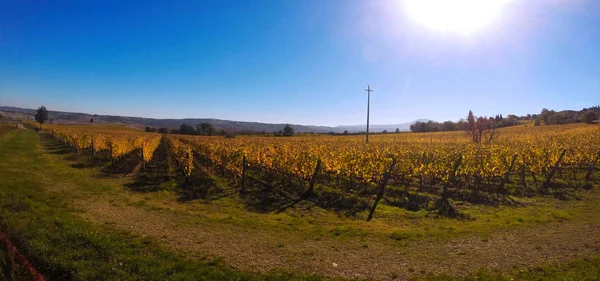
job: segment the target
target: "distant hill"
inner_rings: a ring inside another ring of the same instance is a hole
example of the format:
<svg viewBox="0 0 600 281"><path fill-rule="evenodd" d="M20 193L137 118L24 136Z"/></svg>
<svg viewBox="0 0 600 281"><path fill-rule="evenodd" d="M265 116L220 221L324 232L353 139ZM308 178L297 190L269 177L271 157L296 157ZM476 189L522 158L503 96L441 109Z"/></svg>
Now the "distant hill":
<svg viewBox="0 0 600 281"><path fill-rule="evenodd" d="M49 110L49 122L60 124L74 124L89 123L93 117L94 123L114 123L142 129L145 127L153 127L179 128L181 124L185 123L191 125L196 125L203 122L208 122L214 125L217 130L236 131L269 132L267 133L276 132L284 128L285 124L261 123L257 122L235 121L207 118L165 119L160 119L136 117L104 115L55 111ZM289 124L294 128L295 132L302 133L327 133L331 132L338 133L342 133L346 130L350 133L355 133L365 131L367 125L339 126L335 127L321 126L301 125ZM37 110L4 106L0 106L0 114L13 118L20 119L33 119ZM370 132L380 132L385 130L392 132L398 128L402 131L408 131L410 126L413 122L408 123L387 125L370 125ZM426 118L414 121L427 121Z"/></svg>
<svg viewBox="0 0 600 281"><path fill-rule="evenodd" d="M416 122L427 122L431 120L427 119L419 119L412 122L402 123L398 124L380 125L370 125L369 128L370 132L381 132L386 129L388 132L395 132L396 129L399 129L401 131L410 131L410 126ZM366 131L366 125L344 125L340 126L335 126L336 132L342 132L346 130L350 133Z"/></svg>

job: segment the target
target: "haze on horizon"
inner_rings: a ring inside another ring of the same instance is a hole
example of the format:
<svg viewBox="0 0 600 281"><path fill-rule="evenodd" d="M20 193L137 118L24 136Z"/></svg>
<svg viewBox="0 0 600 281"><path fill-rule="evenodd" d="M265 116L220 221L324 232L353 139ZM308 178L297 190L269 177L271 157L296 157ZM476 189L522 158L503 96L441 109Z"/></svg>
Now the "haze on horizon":
<svg viewBox="0 0 600 281"><path fill-rule="evenodd" d="M159 118L212 118L245 121L336 126L365 124L366 94L363 90L369 83L374 89L371 98L371 124L403 123L422 118L440 121L464 118L470 109L479 115L538 113L542 109L579 109L598 104L600 95L600 2L591 0L500 0L478 1L471 0L327 1L260 1L176 1L172 2L120 1L5 1L0 4L0 105L35 108L43 104L51 110Z"/></svg>

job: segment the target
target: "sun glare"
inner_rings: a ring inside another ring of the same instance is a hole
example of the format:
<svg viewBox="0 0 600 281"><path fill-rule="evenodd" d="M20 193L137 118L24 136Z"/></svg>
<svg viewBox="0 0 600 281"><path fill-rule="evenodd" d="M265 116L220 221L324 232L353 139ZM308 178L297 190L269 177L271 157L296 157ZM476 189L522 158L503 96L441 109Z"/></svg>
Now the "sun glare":
<svg viewBox="0 0 600 281"><path fill-rule="evenodd" d="M513 0L405 0L403 8L410 20L427 28L440 32L451 32L467 36L479 33L491 24L498 19L504 6Z"/></svg>

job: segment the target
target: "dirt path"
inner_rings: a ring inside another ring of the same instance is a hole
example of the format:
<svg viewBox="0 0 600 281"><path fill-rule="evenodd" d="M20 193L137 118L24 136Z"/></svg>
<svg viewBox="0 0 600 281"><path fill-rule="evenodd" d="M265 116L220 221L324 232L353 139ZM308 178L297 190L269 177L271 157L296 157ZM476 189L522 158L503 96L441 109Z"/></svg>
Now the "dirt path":
<svg viewBox="0 0 600 281"><path fill-rule="evenodd" d="M354 241L342 240L326 237L319 241L302 239L292 233L256 231L234 226L210 227L183 225L177 222L183 218L170 218L161 214L130 206L115 207L103 202L87 202L85 217L101 223L112 224L116 227L161 240L173 249L195 256L223 257L226 263L241 270L254 272L287 271L310 273L332 277L357 278L371 278L379 280L391 280L393 275L400 280L427 273L459 275L482 269L505 270L566 261L600 252L600 227L596 224L589 224L569 221L495 233L486 239L474 236L444 241L425 239L400 246L391 241L380 239L362 241L358 238ZM278 241L285 241L285 246L277 245Z"/></svg>

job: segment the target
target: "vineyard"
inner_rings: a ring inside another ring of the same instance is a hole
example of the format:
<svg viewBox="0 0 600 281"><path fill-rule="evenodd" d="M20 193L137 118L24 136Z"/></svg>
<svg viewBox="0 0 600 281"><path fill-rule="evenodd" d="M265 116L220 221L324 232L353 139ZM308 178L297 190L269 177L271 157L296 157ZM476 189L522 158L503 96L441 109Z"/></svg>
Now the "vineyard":
<svg viewBox="0 0 600 281"><path fill-rule="evenodd" d="M79 126L47 125L44 130L63 144L80 154L84 153L116 163L125 158L134 159L142 174L146 172L146 165L164 167L158 170L161 178L174 178L181 188L204 195L209 187L199 184L207 179L229 183L208 193L212 196L238 194L247 201L249 206L266 211L280 212L304 200L311 201L324 208L354 214L368 211L368 220L372 219L379 202L413 211L425 209L447 216L460 215L453 206L456 201L474 204L518 204L516 197L551 196L566 200L574 189L590 188L600 164L600 126L576 124L557 126L519 126L500 130L498 136L489 144L473 144L464 132L455 132L412 134L387 134L374 136L368 145L361 136L307 136L287 138L246 136L234 138L167 135Z"/></svg>

